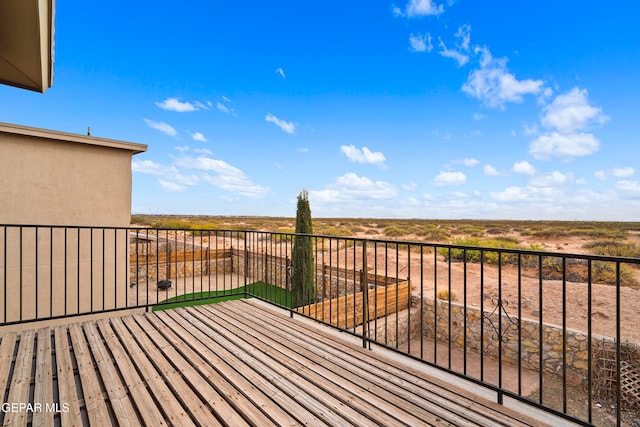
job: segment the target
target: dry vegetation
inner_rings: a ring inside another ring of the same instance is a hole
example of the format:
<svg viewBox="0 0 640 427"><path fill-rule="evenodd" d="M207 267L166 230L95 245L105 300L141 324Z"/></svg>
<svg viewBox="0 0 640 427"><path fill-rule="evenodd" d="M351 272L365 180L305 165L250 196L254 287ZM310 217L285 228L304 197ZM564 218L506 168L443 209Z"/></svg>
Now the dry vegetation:
<svg viewBox="0 0 640 427"><path fill-rule="evenodd" d="M438 243L447 243L463 245L541 250L569 253L607 255L640 258L640 222L589 222L565 221L462 220L392 219L364 218L314 218L313 223L314 234L345 237ZM296 218L233 216L207 216L133 215L132 224L136 226L201 230L252 230L272 232L293 232Z"/></svg>

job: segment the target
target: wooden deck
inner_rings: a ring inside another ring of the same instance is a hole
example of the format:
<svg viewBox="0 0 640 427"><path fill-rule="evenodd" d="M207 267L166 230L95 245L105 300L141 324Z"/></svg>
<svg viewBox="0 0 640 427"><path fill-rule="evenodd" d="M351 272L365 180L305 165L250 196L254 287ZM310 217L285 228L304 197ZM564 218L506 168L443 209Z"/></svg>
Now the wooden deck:
<svg viewBox="0 0 640 427"><path fill-rule="evenodd" d="M191 425L214 426L271 425L398 426L442 425L461 426L484 425L518 426L541 425L538 421L434 378L416 367L384 356L384 352L367 350L322 327L316 327L252 300L238 300L207 306L101 320L5 335L0 342L0 389L4 394L0 421L5 425L53 426L58 425L130 426Z"/></svg>

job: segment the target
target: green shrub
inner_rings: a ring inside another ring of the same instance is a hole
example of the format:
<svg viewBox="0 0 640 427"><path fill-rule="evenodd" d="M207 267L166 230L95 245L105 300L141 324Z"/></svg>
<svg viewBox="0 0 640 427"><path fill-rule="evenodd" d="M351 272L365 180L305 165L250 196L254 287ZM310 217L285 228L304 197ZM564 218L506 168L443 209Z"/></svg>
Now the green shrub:
<svg viewBox="0 0 640 427"><path fill-rule="evenodd" d="M574 236L581 236L594 238L623 239L628 237L628 231L619 229L612 228L598 227L589 227L587 228L575 228L568 231L568 234Z"/></svg>
<svg viewBox="0 0 640 427"><path fill-rule="evenodd" d="M293 240L293 235L290 233L295 233L295 230L290 228L279 228L274 231L281 233L288 233L286 234L273 234L272 237L273 240L279 242L289 242Z"/></svg>
<svg viewBox="0 0 640 427"><path fill-rule="evenodd" d="M448 230L432 224L429 224L422 227L420 231L416 233L420 237L425 240L438 242L441 241L445 241L451 238L451 234Z"/></svg>
<svg viewBox="0 0 640 427"><path fill-rule="evenodd" d="M590 249L593 254L607 256L614 256L627 257L640 258L640 245L635 243L623 242L616 240L600 240L583 245L583 248Z"/></svg>
<svg viewBox="0 0 640 427"><path fill-rule="evenodd" d="M394 237L404 236L408 233L403 228L396 226L388 226L383 230L383 234L387 236Z"/></svg>
<svg viewBox="0 0 640 427"><path fill-rule="evenodd" d="M177 219L162 219L164 220L157 221L152 224L152 228L171 229L175 229L182 230L191 229L191 225L188 221Z"/></svg>
<svg viewBox="0 0 640 427"><path fill-rule="evenodd" d="M497 264L500 259L502 263L516 263L518 258L516 253L503 252L502 255L498 252L491 251L491 249L509 249L518 250L529 249L538 250L533 248L524 248L513 239L507 238L482 239L478 237L467 237L463 238L455 238L449 243L458 246L472 246L488 248L482 251L473 249L453 248L443 248L439 249L438 253L446 258L450 254L452 260L459 261L465 261L475 263L481 262L481 254L483 255L485 263L492 264Z"/></svg>
<svg viewBox="0 0 640 427"><path fill-rule="evenodd" d="M148 223L147 219L143 216L139 215L132 215L131 218L131 224L138 224L147 225Z"/></svg>
<svg viewBox="0 0 640 427"><path fill-rule="evenodd" d="M612 285L616 285L616 272L615 263L611 262L598 261L594 261L592 267L592 280L596 283L602 283ZM638 284L633 271L628 265L620 265L620 284L623 286L634 286Z"/></svg>
<svg viewBox="0 0 640 427"><path fill-rule="evenodd" d="M354 235L352 231L348 228L341 227L335 226L326 226L321 228L316 231L317 234L330 236L341 237L349 237Z"/></svg>

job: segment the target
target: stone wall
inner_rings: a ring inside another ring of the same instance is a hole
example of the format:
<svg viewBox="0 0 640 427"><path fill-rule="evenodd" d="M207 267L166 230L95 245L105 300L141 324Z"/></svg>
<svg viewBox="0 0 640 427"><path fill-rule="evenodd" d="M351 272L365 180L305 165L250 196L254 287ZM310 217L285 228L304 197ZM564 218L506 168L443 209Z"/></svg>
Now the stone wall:
<svg viewBox="0 0 640 427"><path fill-rule="evenodd" d="M525 369L539 370L542 362L542 370L554 374L562 373L563 366L563 349L566 349L567 377L573 384L586 381L589 365L588 339L587 332L566 329L566 344L563 338L563 329L559 326L543 324L541 330L538 322L528 319L523 319L518 323L517 319L506 315L502 312L502 360L507 363L517 364L519 359ZM423 334L427 337L436 337L439 341L448 342L450 337L452 345L463 349L465 345L465 312L464 305L442 300L422 299L423 317ZM466 348L478 353L482 350L485 357L498 358L499 344L497 329L499 320L498 310L490 311L485 308L485 316L481 316L480 310L472 307L466 307ZM594 366L597 366L596 356L602 347L614 345L611 338L592 335L592 357ZM635 366L640 366L640 360L633 360ZM542 357L540 357L540 342L542 342ZM623 343L624 348L634 345ZM451 317L449 320L449 307L451 307ZM640 359L640 354L635 358Z"/></svg>
<svg viewBox="0 0 640 427"><path fill-rule="evenodd" d="M369 337L375 341L390 347L396 348L419 336L420 328L420 313L419 309L414 307L410 311L410 316L408 310L390 315L385 318L374 320L369 322Z"/></svg>
<svg viewBox="0 0 640 427"><path fill-rule="evenodd" d="M276 256L263 252L252 252L244 250L232 250L232 265L233 269L238 275L246 277L248 283L259 281L283 288L287 287L287 267L289 262L287 257Z"/></svg>
<svg viewBox="0 0 640 427"><path fill-rule="evenodd" d="M147 280L154 282L161 280L215 274L218 272L221 274L229 274L233 272L231 258L226 258L222 259L213 259L208 261L204 260L182 262L160 263L147 264L130 264L130 280L133 282L142 282Z"/></svg>

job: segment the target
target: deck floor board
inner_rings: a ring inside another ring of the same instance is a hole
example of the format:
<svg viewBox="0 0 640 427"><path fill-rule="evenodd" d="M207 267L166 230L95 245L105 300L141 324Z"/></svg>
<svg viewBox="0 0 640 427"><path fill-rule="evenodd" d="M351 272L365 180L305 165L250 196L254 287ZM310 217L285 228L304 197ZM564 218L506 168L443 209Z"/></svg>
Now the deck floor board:
<svg viewBox="0 0 640 427"><path fill-rule="evenodd" d="M415 365L388 358L380 351L370 351L320 326L289 317L286 313L252 300L237 300L217 304L84 322L10 334L0 337L0 389L8 403L41 405L41 410L0 412L0 425L57 425L130 426L301 425L317 426L326 425L539 426L541 422L433 377Z"/></svg>

